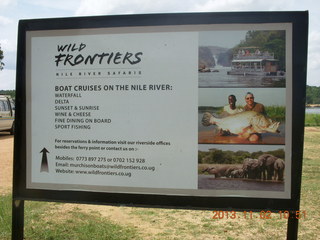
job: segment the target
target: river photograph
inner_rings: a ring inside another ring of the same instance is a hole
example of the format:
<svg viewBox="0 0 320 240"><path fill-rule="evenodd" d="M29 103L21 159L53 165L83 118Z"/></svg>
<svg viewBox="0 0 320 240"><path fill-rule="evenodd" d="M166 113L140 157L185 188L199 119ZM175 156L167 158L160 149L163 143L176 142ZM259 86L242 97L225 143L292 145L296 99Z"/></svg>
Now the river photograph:
<svg viewBox="0 0 320 240"><path fill-rule="evenodd" d="M227 190L240 190L273 191L284 191L284 184L283 182L275 181L262 181L254 180L243 178L216 178L210 175L199 175L198 178L198 188L201 189Z"/></svg>
<svg viewBox="0 0 320 240"><path fill-rule="evenodd" d="M282 76L264 76L246 75L248 76L240 75L228 75L228 71L230 71L230 67L218 67L210 72L198 72L199 82L199 88L212 87L230 87L234 88L257 87L257 88L264 87L285 87L285 83L286 79Z"/></svg>

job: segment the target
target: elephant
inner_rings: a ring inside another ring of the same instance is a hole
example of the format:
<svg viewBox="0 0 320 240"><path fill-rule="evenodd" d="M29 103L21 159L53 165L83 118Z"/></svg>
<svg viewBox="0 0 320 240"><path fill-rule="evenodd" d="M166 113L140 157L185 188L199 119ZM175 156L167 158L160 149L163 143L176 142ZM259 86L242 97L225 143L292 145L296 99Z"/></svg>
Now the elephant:
<svg viewBox="0 0 320 240"><path fill-rule="evenodd" d="M226 176L228 177L232 177L232 172L240 169L239 167L237 166L231 166L233 165L229 166L229 167L226 171ZM242 169L241 167L241 171Z"/></svg>
<svg viewBox="0 0 320 240"><path fill-rule="evenodd" d="M211 168L209 167L202 170L203 174L204 172L208 172L210 174L215 176L215 178L220 177L227 177L229 173L229 170L230 166L226 165L219 167L211 167Z"/></svg>
<svg viewBox="0 0 320 240"><path fill-rule="evenodd" d="M243 169L239 168L239 169L234 170L230 173L230 177L233 178L242 178L244 177L244 173Z"/></svg>
<svg viewBox="0 0 320 240"><path fill-rule="evenodd" d="M261 164L259 160L257 159L246 158L243 162L243 171L244 177L246 177L250 179L261 179Z"/></svg>
<svg viewBox="0 0 320 240"><path fill-rule="evenodd" d="M209 168L211 167L209 167L204 169L203 168L202 173L208 172L208 174L213 175L214 175L215 179L216 178L221 176L218 171L217 168L213 167Z"/></svg>
<svg viewBox="0 0 320 240"><path fill-rule="evenodd" d="M263 154L258 157L259 162L260 161L262 177L263 177L263 180L272 180L274 173L274 164L275 162L278 158L270 154Z"/></svg>
<svg viewBox="0 0 320 240"><path fill-rule="evenodd" d="M274 163L274 180L283 181L284 171L285 167L285 163L283 159L278 158Z"/></svg>

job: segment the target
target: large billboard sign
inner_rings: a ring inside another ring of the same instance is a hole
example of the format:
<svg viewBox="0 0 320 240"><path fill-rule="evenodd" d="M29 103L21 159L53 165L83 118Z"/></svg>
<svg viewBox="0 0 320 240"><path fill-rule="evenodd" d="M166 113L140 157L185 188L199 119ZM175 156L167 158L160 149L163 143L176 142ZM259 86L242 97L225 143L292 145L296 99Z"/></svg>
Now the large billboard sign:
<svg viewBox="0 0 320 240"><path fill-rule="evenodd" d="M174 206L198 208L210 208L295 209L300 192L304 105L306 77L307 12L266 13L221 13L137 15L58 19L26 20L20 22L17 85L17 136L15 140L15 160L14 193L15 198L121 204Z"/></svg>

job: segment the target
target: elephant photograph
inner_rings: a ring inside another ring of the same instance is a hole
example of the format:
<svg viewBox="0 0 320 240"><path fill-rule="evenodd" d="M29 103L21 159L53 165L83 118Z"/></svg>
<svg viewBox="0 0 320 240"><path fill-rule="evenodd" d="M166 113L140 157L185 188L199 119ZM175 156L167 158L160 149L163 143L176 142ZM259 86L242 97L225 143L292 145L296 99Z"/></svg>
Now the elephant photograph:
<svg viewBox="0 0 320 240"><path fill-rule="evenodd" d="M224 189L229 190L252 190L275 191L284 191L285 173L285 159L284 148L277 146L263 146L259 149L248 146L246 150L242 148L236 151L229 150L230 147L222 145L218 147L211 148L211 145L207 145L207 150L204 145L198 152L198 189L216 189L220 190Z"/></svg>

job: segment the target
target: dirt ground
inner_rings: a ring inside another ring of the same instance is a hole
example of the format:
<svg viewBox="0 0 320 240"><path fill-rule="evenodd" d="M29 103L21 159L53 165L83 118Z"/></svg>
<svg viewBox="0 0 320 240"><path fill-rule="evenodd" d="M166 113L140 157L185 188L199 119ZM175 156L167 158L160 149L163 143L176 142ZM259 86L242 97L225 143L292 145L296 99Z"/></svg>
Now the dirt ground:
<svg viewBox="0 0 320 240"><path fill-rule="evenodd" d="M12 186L13 166L13 136L12 136L5 132L0 132L0 194L5 194L11 192Z"/></svg>

